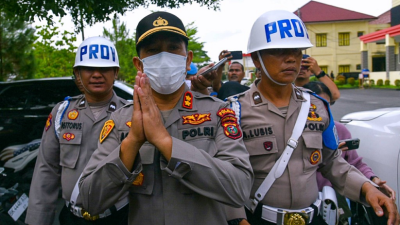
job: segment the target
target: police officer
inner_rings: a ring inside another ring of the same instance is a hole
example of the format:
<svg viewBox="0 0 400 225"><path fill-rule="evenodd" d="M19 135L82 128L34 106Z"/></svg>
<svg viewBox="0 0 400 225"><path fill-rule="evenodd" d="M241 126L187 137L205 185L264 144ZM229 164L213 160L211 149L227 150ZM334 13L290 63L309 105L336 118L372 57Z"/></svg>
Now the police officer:
<svg viewBox="0 0 400 225"><path fill-rule="evenodd" d="M115 112L105 124L100 136L98 148L84 170L80 185L84 208L95 215L112 205L128 190L130 195L129 224L172 225L204 224L215 225L226 224L223 203L238 207L243 205L249 194L253 176L247 152L242 141L242 133L232 109L226 108L227 104L215 98L190 91L185 82L186 73L190 68L193 53L187 50L188 37L182 21L174 15L166 12L155 12L143 18L138 24L136 31L136 45L138 56L133 59L134 64L138 71L134 93L134 103L126 106Z"/></svg>
<svg viewBox="0 0 400 225"><path fill-rule="evenodd" d="M62 197L65 201L65 205L60 214L60 224L127 224L127 198L121 201L117 206L113 206L98 215L90 217L81 206L77 182L83 170L97 146L97 141L104 123L114 111L127 103L124 99L117 96L113 90L113 84L118 75L119 67L118 55L114 45L107 39L100 37L92 37L83 41L76 54L74 69L74 75L81 84L85 94L73 97L67 97L64 101L57 104L49 115L45 126L34 172L29 197L29 204L26 219L26 224L39 225L53 224L58 199L59 189L62 188Z"/></svg>
<svg viewBox="0 0 400 225"><path fill-rule="evenodd" d="M228 98L240 119L244 142L248 151L255 176L254 183L251 192L251 199L246 204L246 210L247 218L250 224L325 224L326 215L321 208L324 203L318 197L318 189L316 177L317 169L330 180L337 191L351 199L360 202L364 200L373 207L378 216L383 216L383 210L389 217L388 224L399 224L399 219L396 207L390 199L375 188L366 177L340 157L341 152L337 150L337 142L333 120L329 110L329 105L318 97L292 85L299 72L302 56L302 50L311 47L306 28L301 20L293 13L281 10L277 10L264 13L257 19L252 28L248 45L248 51L251 55L254 65L261 70L262 78L257 84L252 86L247 92ZM235 218L241 218L240 213Z"/></svg>

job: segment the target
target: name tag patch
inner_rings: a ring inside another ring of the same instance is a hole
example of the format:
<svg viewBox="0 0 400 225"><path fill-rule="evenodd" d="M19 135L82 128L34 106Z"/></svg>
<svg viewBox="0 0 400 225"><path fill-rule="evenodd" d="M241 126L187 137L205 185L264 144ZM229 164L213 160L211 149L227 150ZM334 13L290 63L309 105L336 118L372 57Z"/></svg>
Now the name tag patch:
<svg viewBox="0 0 400 225"><path fill-rule="evenodd" d="M262 127L251 129L249 129L245 131L243 131L243 136L245 140L248 139L249 139L262 136L266 136L274 134L273 130L271 126L267 126L269 127Z"/></svg>
<svg viewBox="0 0 400 225"><path fill-rule="evenodd" d="M82 128L82 123L65 122L62 122L61 125L61 129L68 129L81 130Z"/></svg>

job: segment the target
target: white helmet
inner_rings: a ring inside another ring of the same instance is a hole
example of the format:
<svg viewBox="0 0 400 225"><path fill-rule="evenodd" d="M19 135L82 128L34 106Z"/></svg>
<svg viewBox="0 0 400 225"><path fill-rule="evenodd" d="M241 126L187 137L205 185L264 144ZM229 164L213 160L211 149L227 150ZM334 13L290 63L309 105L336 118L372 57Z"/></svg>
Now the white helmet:
<svg viewBox="0 0 400 225"><path fill-rule="evenodd" d="M102 37L91 37L84 40L79 47L76 54L75 63L74 67L80 66L95 67L119 67L119 61L117 51L113 43L107 39Z"/></svg>
<svg viewBox="0 0 400 225"><path fill-rule="evenodd" d="M299 17L291 12L283 10L272 10L274 11L269 11L261 15L255 22L252 27L249 39L247 52L250 53L265 49L288 48L300 48L305 49L313 46L310 42L306 27Z"/></svg>

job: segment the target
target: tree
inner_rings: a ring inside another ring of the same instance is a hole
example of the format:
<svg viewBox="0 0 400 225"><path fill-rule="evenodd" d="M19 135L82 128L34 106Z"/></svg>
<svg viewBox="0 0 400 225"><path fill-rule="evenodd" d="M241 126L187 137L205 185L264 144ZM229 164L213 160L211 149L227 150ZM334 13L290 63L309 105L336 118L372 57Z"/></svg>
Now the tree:
<svg viewBox="0 0 400 225"><path fill-rule="evenodd" d="M135 48L136 50L134 35L130 36L130 31L126 27L125 23L120 24L119 18L115 17L112 22L113 26L111 30L107 30L106 28L103 28L103 36L107 38L112 42L113 42L117 50L119 59L120 68L119 72L118 79L132 84L135 82L135 78L137 73L137 71L132 62L132 57L137 56Z"/></svg>
<svg viewBox="0 0 400 225"><path fill-rule="evenodd" d="M37 30L38 28L36 40L34 44L34 54L36 61L36 67L35 78L52 77L61 77L65 76L72 75L72 69L74 64L75 56L75 52L76 48L73 43L76 41L76 37L73 32L65 31L61 34L58 27L51 25L46 25L44 26L36 26Z"/></svg>
<svg viewBox="0 0 400 225"><path fill-rule="evenodd" d="M33 77L34 65L34 59L32 49L32 45L34 41L34 29L28 26L24 21L16 17L7 17L0 9L0 81L5 81L11 79L24 79Z"/></svg>
<svg viewBox="0 0 400 225"><path fill-rule="evenodd" d="M204 64L210 61L210 57L208 56L206 51L203 50L204 46L204 42L199 42L199 38L196 35L198 31L197 32L197 27L194 26L194 22L192 22L185 26L187 34L189 38L188 47L189 50L193 51L193 63L195 63L200 67L204 66Z"/></svg>
<svg viewBox="0 0 400 225"><path fill-rule="evenodd" d="M40 20L45 19L51 24L54 15L62 18L69 13L72 17L76 29L75 32L83 31L85 24L90 26L97 22L103 22L111 20L113 14L123 14L140 6L148 7L150 4L154 4L160 7L177 8L187 3L191 4L195 2L207 7L215 10L219 8L219 0L95 0L97 1L89 0L58 0L54 1L38 0L2 0L0 3L0 9L2 9L9 15L13 16L18 15L25 18L28 21L34 21L36 15Z"/></svg>

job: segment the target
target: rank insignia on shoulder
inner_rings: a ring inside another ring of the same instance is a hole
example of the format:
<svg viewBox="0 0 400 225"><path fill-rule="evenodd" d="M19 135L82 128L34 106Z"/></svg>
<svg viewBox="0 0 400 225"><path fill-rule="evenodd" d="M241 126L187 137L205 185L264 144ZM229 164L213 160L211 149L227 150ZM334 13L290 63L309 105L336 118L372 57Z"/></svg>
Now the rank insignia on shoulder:
<svg viewBox="0 0 400 225"><path fill-rule="evenodd" d="M217 112L217 115L222 118L223 117L227 115L231 115L235 116L235 111L229 108L223 108L221 109Z"/></svg>
<svg viewBox="0 0 400 225"><path fill-rule="evenodd" d="M254 92L253 95L253 100L255 105L262 103L262 99L259 92Z"/></svg>
<svg viewBox="0 0 400 225"><path fill-rule="evenodd" d="M191 92L189 91L187 91L184 95L182 105L182 107L189 109L192 109L193 105L193 96Z"/></svg>
<svg viewBox="0 0 400 225"><path fill-rule="evenodd" d="M130 129L131 127L132 122L131 121L127 121L129 122L126 122L126 124Z"/></svg>
<svg viewBox="0 0 400 225"><path fill-rule="evenodd" d="M50 127L52 124L52 114L49 114L49 115L46 122L45 127L45 131L47 131Z"/></svg>
<svg viewBox="0 0 400 225"><path fill-rule="evenodd" d="M317 107L313 104L311 103L308 115L308 120L313 121L320 121L323 119L316 113Z"/></svg>
<svg viewBox="0 0 400 225"><path fill-rule="evenodd" d="M141 186L143 184L144 178L144 174L141 172L140 172L132 183L133 185L137 186Z"/></svg>
<svg viewBox="0 0 400 225"><path fill-rule="evenodd" d="M101 131L99 140L101 144L105 139L111 132L115 125L113 120L109 120L107 121L106 121Z"/></svg>
<svg viewBox="0 0 400 225"><path fill-rule="evenodd" d="M78 117L79 113L76 109L74 109L69 112L68 113L68 119L73 120L74 120Z"/></svg>
<svg viewBox="0 0 400 225"><path fill-rule="evenodd" d="M64 133L63 135L63 139L67 140L68 141L72 140L76 137L75 136L73 133L67 132L69 133Z"/></svg>
<svg viewBox="0 0 400 225"><path fill-rule="evenodd" d="M211 121L211 116L210 118L211 113L204 114L200 114L196 113L196 114L186 116L182 116L183 122L181 123L186 124L198 125L204 123L206 121Z"/></svg>
<svg viewBox="0 0 400 225"><path fill-rule="evenodd" d="M321 158L321 154L320 150L317 150L313 151L310 157L310 163L313 165L317 164L320 160Z"/></svg>

